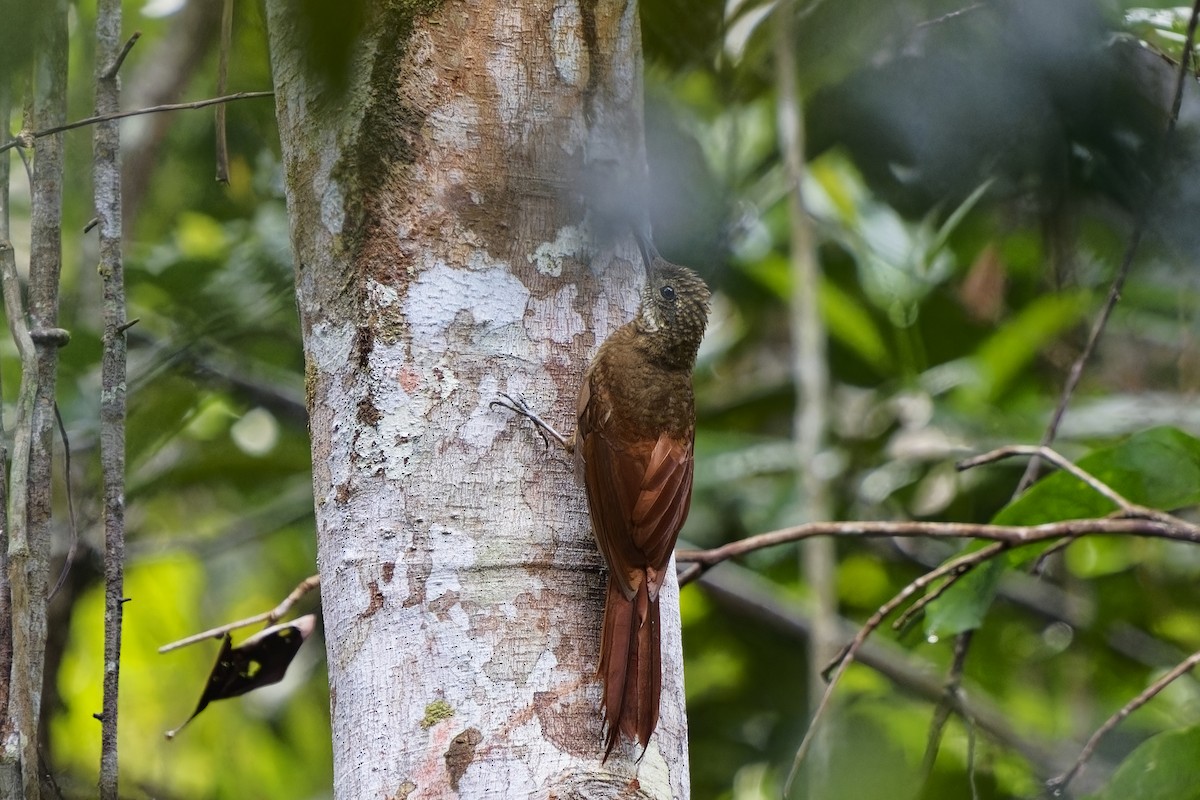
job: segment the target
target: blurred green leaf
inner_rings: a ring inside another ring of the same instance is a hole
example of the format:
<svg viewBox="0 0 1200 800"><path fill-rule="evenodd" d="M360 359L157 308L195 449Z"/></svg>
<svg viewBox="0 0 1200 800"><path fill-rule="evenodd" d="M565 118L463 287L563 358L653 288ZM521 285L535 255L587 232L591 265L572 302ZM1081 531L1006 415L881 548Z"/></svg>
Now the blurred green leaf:
<svg viewBox="0 0 1200 800"><path fill-rule="evenodd" d="M1088 800L1200 800L1200 783L1197 779L1197 764L1200 759L1200 725L1182 730L1171 731L1157 735L1142 744L1121 764L1106 787L1100 792L1090 796Z"/></svg>
<svg viewBox="0 0 1200 800"><path fill-rule="evenodd" d="M830 281L822 280L820 287L820 309L826 323L830 337L842 344L878 371L884 374L892 360L891 354L883 336L870 315L859 301Z"/></svg>

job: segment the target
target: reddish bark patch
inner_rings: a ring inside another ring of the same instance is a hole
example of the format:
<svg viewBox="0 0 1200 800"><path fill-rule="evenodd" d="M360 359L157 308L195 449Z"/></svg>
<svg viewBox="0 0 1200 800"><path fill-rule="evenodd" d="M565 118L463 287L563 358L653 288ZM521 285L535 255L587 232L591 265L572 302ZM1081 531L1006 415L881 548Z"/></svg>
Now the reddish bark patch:
<svg viewBox="0 0 1200 800"><path fill-rule="evenodd" d="M414 369L407 365L401 368L398 379L401 387L406 393L411 394L416 391L420 384L420 376Z"/></svg>
<svg viewBox="0 0 1200 800"><path fill-rule="evenodd" d="M394 576L395 568L395 563L390 561L384 563L382 566L382 578L385 583L390 583Z"/></svg>
<svg viewBox="0 0 1200 800"><path fill-rule="evenodd" d="M457 792L459 787L459 782L474 759L476 749L483 737L479 729L471 727L455 736L445 754L445 758L451 789Z"/></svg>
<svg viewBox="0 0 1200 800"><path fill-rule="evenodd" d="M456 592L446 592L428 604L428 610L434 613L439 620L444 622L450 620L450 610L459 603L459 594Z"/></svg>
<svg viewBox="0 0 1200 800"><path fill-rule="evenodd" d="M377 581L373 580L369 582L368 587L371 593L371 598L368 606L364 611L359 614L359 619L366 619L372 616L380 610L384 604L384 596Z"/></svg>

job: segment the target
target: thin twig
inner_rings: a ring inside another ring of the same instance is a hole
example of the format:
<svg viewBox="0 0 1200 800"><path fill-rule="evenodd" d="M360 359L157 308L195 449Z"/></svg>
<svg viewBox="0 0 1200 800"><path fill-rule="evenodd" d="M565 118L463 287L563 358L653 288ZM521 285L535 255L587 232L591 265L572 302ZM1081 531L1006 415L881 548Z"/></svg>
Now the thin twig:
<svg viewBox="0 0 1200 800"><path fill-rule="evenodd" d="M1041 576L1050 558L1064 550L1076 541L1076 537L1067 537L1051 545L1039 555L1029 569L1029 574L1035 576Z"/></svg>
<svg viewBox="0 0 1200 800"><path fill-rule="evenodd" d="M220 37L218 53L217 94L224 95L227 90L229 56L231 48L233 9L233 0L223 0ZM226 129L226 104L219 104L216 108L215 119L216 181L221 184L229 184L229 164Z"/></svg>
<svg viewBox="0 0 1200 800"><path fill-rule="evenodd" d="M1050 781L1047 785L1054 796L1060 796L1067 785L1082 769L1092 756L1101 739L1110 732L1126 718L1160 693L1173 682L1188 672L1200 663L1200 652L1196 652L1162 676L1114 714L1090 737L1073 766L1064 774Z"/></svg>
<svg viewBox="0 0 1200 800"><path fill-rule="evenodd" d="M306 594L320 585L320 575L312 575L300 583L281 603L271 610L259 614L198 633L159 648L158 652L162 654L209 639L220 638L234 630L264 622L269 626L285 616L294 604Z"/></svg>
<svg viewBox="0 0 1200 800"><path fill-rule="evenodd" d="M0 540L0 716L8 717L13 657L13 610L9 568L8 540ZM9 195L11 160L0 156L0 275L7 291L9 275L16 276L15 254L10 241L10 216ZM10 532L8 508L8 470L7 432L3 419L3 403L0 403L0 531ZM0 785L11 787L14 794L20 782L17 770L19 763L10 748L0 744L0 763L0 780ZM11 110L11 93L8 81L0 81L0 130L6 134Z"/></svg>
<svg viewBox="0 0 1200 800"><path fill-rule="evenodd" d="M811 632L811 620L793 599L784 597L775 585L750 569L729 563L721 571L705 574L698 587L730 613L759 622L789 640L804 643ZM960 695L960 704L955 710L974 721L975 727L1003 746L1021 755L1035 769L1035 775L1049 776L1060 773L1070 764L1082 743L1071 744L1041 740L1035 734L1015 731L1004 710L989 701L986 690ZM890 680L899 688L932 703L944 696L945 684L933 674L933 664L885 638L873 638L865 643L858 654L857 661ZM839 618L839 636L849 639L860 626Z"/></svg>
<svg viewBox="0 0 1200 800"><path fill-rule="evenodd" d="M242 100L270 97L274 95L274 91L250 91L185 103L166 104L127 111L115 112L86 118L32 132L23 132L16 137L0 146L0 153L19 146L23 147L33 140L57 133L103 122L148 114L174 111L199 109L214 105Z"/></svg>
<svg viewBox="0 0 1200 800"><path fill-rule="evenodd" d="M995 449L989 452L960 461L956 465L956 469L963 471L1007 458L1019 456L1030 457L1035 461L1039 459L1046 461L1077 478L1099 494L1110 500L1127 514L1137 514L1142 509L1103 482L1046 445L1036 446L1013 445Z"/></svg>
<svg viewBox="0 0 1200 800"><path fill-rule="evenodd" d="M961 707L961 688L955 692L955 700L959 707L968 738L967 763L967 774L972 800L979 800L979 794L976 777L976 733L974 720L967 710ZM967 638L967 649L969 649L971 640Z"/></svg>
<svg viewBox="0 0 1200 800"><path fill-rule="evenodd" d="M114 60L100 77L105 80L110 80L116 77L126 58L136 43L142 35L140 31L135 31L126 42Z"/></svg>
<svg viewBox="0 0 1200 800"><path fill-rule="evenodd" d="M1120 296L1145 230L1150 197L1147 197L1137 214L1129 241L1105 302L1091 330L1084 348L1072 365L1055 410L1041 440L1042 446L1049 446L1054 442L1063 417L1081 378L1083 370L1093 353ZM1160 160L1150 172L1154 176L1158 175L1166 158L1176 130L1185 81L1192 52L1200 9L1200 0L1196 0L1190 17L1177 75L1171 110L1163 137ZM1030 461L1016 489L1016 494L1020 494L1038 478L1038 461ZM1152 181L1150 185L1151 197L1156 183Z"/></svg>
<svg viewBox="0 0 1200 800"><path fill-rule="evenodd" d="M853 662L858 652L869 637L891 613L915 594L945 576L964 569L969 569L1000 554L1011 545L1001 542L996 542L980 550L965 554L941 565L911 582L890 600L878 608L857 632L853 640L827 669L833 671L819 704L811 719L807 730L798 748L785 784L784 797L788 796L814 738L820 721L829 707L835 690L842 677Z"/></svg>
<svg viewBox="0 0 1200 800"><path fill-rule="evenodd" d="M48 595L52 546L52 474L54 413L59 345L38 335L58 327L60 277L62 262L62 217L65 157L62 136L50 136L39 146L32 168L30 207L30 241L27 292L28 330L34 355L31 375L23 374L31 367L23 356L22 381L30 380L33 396L28 416L18 423L29 428L16 434L28 436L26 468L18 470L15 456L11 477L14 484L26 483L22 503L24 520L9 519L13 530L22 525L21 541L14 544L10 538L10 575L13 598L13 631L14 657L11 696L18 698L16 714L9 719L11 737L20 741L25 800L36 800L41 796L38 749L48 629ZM39 4L34 47L35 56L30 125L54 127L66 119L68 64L68 5L66 0L51 0Z"/></svg>
<svg viewBox="0 0 1200 800"><path fill-rule="evenodd" d="M947 676L942 695L938 702L931 721L922 768L923 782L928 783L935 765L945 727L952 713L957 710L966 722L961 693L966 659L970 651L970 644L974 631L966 631L956 636L953 661Z"/></svg>
<svg viewBox="0 0 1200 800"><path fill-rule="evenodd" d="M982 8L986 5L984 2L977 2L963 8L948 12L938 17L918 23L916 27L919 29L934 26L948 21L957 17Z"/></svg>

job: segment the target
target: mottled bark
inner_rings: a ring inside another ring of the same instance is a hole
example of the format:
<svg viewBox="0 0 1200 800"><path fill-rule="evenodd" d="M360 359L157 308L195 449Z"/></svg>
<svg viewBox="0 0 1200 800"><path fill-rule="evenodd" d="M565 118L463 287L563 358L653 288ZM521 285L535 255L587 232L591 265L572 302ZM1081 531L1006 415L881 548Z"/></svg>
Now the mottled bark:
<svg viewBox="0 0 1200 800"><path fill-rule="evenodd" d="M58 347L66 341L58 328L58 284L61 267L61 222L63 167L62 134L40 138L34 150L31 192L31 239L28 294L29 326L26 330L19 286L10 261L3 272L6 316L22 359L22 376L15 427L8 519L8 572L12 610L13 654L8 696L9 714L0 744L0 782L8 786L13 775L13 754L18 753L23 799L36 800L42 795L39 780L39 747L45 731L40 725L43 677L47 632L47 601L51 536L51 434L55 423L54 408ZM67 3L63 0L46 0L35 33L35 55L31 128L38 129L62 124L66 116L67 43Z"/></svg>
<svg viewBox="0 0 1200 800"><path fill-rule="evenodd" d="M583 369L603 337L633 316L643 275L626 231L599 230L581 190L585 173L643 170L640 47L636 2L552 1L392 2L368 21L346 96L333 97L304 69L304 39L291 2L270 0L268 17L306 356L323 605L331 682L336 796L344 800L371 797L686 797L688 788L677 592L672 584L663 595L664 682L661 722L644 759L627 747L601 766L600 691L595 677L603 588L600 558L590 535L584 499L566 459L546 450L531 429L488 407L497 390L518 392L568 430Z"/></svg>
<svg viewBox="0 0 1200 800"><path fill-rule="evenodd" d="M105 553L104 667L99 792L101 800L118 799L118 701L124 596L123 591L125 547L125 481L126 351L125 331L126 315L122 250L122 208L119 122L98 123L94 132L93 180L100 256L99 270L103 285L104 324L100 410L100 446L103 477ZM95 111L98 116L119 110L120 85L117 72L122 43L122 9L120 0L99 0L97 9L95 75L96 86Z"/></svg>

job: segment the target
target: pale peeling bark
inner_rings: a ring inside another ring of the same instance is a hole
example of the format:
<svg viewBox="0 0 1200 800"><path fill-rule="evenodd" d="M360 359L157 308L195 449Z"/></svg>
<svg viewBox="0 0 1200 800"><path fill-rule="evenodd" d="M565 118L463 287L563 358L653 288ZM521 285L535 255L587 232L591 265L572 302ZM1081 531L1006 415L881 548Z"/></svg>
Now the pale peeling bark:
<svg viewBox="0 0 1200 800"><path fill-rule="evenodd" d="M532 430L488 405L498 390L520 393L569 432L583 369L603 337L633 316L643 276L629 235L596 232L580 192L581 176L598 164L642 165L640 42L635 1L500 0L468 3L392 2L369 21L347 97L331 100L306 78L292 3L270 0L267 5L306 354L323 604L332 695L336 797L343 799L447 797L664 798L688 796L687 758L677 592L673 580L662 597L664 683L661 721L644 759L629 746L601 765L600 690L595 677L604 586L600 562L570 460L545 449Z"/></svg>

